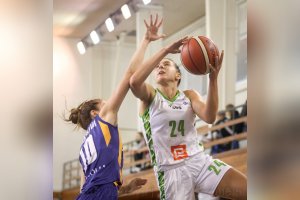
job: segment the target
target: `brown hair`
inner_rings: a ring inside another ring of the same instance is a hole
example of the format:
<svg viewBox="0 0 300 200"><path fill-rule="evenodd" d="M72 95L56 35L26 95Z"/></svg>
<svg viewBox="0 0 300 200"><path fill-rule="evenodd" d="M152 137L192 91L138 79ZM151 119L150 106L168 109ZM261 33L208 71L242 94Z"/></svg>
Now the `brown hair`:
<svg viewBox="0 0 300 200"><path fill-rule="evenodd" d="M92 120L90 113L91 110L98 110L100 109L96 106L103 100L99 99L94 99L92 100L82 102L77 108L75 108L71 109L69 117L67 118L64 117L64 120L68 122L72 122L72 123L77 125L77 127L80 127L84 129L84 130L88 130L87 129Z"/></svg>

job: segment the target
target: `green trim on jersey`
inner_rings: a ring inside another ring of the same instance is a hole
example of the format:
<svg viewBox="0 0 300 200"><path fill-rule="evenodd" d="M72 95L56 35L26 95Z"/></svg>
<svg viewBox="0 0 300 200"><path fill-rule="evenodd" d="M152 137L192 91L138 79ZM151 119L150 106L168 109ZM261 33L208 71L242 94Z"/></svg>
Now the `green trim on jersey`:
<svg viewBox="0 0 300 200"><path fill-rule="evenodd" d="M154 97L148 108L145 111L141 117L142 119L146 135L146 137L150 154L151 161L154 166L157 166L156 157L153 145L152 133L150 123L150 115L149 110L152 103L154 102L155 96ZM164 172L158 172L157 175L158 182L158 186L160 193L160 199L162 200L166 200L165 189L165 183L164 176ZM155 95L157 95L156 89L155 91ZM176 94L175 97L180 96ZM178 94L180 94L179 91Z"/></svg>
<svg viewBox="0 0 300 200"><path fill-rule="evenodd" d="M150 153L151 161L153 165L157 165L156 160L156 156L154 151L152 135L150 123L150 119L149 108L147 108L147 109L143 115L142 118L143 122L146 135L148 145Z"/></svg>
<svg viewBox="0 0 300 200"><path fill-rule="evenodd" d="M164 176L164 172L160 172L160 171L156 174L158 174L158 181L159 185L160 197L161 200L165 200L166 199L165 190L165 185L164 187L165 183Z"/></svg>
<svg viewBox="0 0 300 200"><path fill-rule="evenodd" d="M154 96L149 105L142 115L139 115L142 119L147 112L147 109L148 111L153 102L157 94L157 93L156 89L155 92Z"/></svg>
<svg viewBox="0 0 300 200"><path fill-rule="evenodd" d="M163 97L165 99L172 103L177 99L180 94L179 90L177 90L176 95L171 99L170 99L167 97L157 88L157 90Z"/></svg>

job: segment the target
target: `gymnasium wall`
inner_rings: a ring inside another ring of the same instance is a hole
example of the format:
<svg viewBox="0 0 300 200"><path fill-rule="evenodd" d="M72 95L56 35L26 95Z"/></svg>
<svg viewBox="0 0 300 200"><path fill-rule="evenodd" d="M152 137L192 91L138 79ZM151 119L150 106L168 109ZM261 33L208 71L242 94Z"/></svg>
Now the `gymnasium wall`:
<svg viewBox="0 0 300 200"><path fill-rule="evenodd" d="M77 40L56 37L53 40L53 178L54 190L60 190L62 186L62 181L63 163L72 159L78 158L79 147L81 145L83 133L82 131L75 131L73 124L68 124L62 120L61 116L63 111L66 109L65 104L65 99L67 103L68 109L70 109L77 105L84 100L92 97L91 73L92 65L92 52L88 52L84 55L80 55L77 50L76 47Z"/></svg>

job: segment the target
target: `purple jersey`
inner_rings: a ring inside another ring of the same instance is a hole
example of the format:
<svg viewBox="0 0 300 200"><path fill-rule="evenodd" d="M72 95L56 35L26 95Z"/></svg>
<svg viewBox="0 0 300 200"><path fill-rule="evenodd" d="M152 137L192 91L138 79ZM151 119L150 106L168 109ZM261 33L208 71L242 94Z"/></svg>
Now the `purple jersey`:
<svg viewBox="0 0 300 200"><path fill-rule="evenodd" d="M80 155L79 159L83 169L85 176L85 184L83 185L82 192L86 192L94 186L99 185L110 183L114 183L116 185L121 185L122 181L122 173L123 161L122 144L118 129L119 128L108 123L103 120L97 115L94 120L90 123L82 145L80 151Z"/></svg>

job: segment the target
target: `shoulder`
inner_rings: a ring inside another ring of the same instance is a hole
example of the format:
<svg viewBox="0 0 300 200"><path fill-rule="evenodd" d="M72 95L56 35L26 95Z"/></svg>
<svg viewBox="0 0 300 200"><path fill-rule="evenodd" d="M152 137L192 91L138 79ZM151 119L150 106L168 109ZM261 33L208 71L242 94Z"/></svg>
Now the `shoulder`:
<svg viewBox="0 0 300 200"><path fill-rule="evenodd" d="M154 99L156 95L157 90L151 85L150 84L146 84L146 90L147 90L149 95L148 95L146 99L141 99L141 100L143 103L144 104L147 106L150 106Z"/></svg>
<svg viewBox="0 0 300 200"><path fill-rule="evenodd" d="M191 89L192 90L184 90L183 92L191 101L191 99L200 98L201 97L199 93L195 90Z"/></svg>
<svg viewBox="0 0 300 200"><path fill-rule="evenodd" d="M154 98L156 93L156 89L151 85L150 84L146 84L147 89L150 93L149 102L151 103Z"/></svg>
<svg viewBox="0 0 300 200"><path fill-rule="evenodd" d="M109 106L108 104L102 108L101 109L100 113L98 115L99 119L112 125L115 126L117 125L117 112L116 112L111 109L107 108Z"/></svg>
<svg viewBox="0 0 300 200"><path fill-rule="evenodd" d="M155 100L156 95L157 97L156 93L157 95L157 90L155 89L150 85L148 86L151 87L151 92L150 96L148 100L142 100L140 101L139 114L141 116L143 116L146 110L152 105Z"/></svg>

